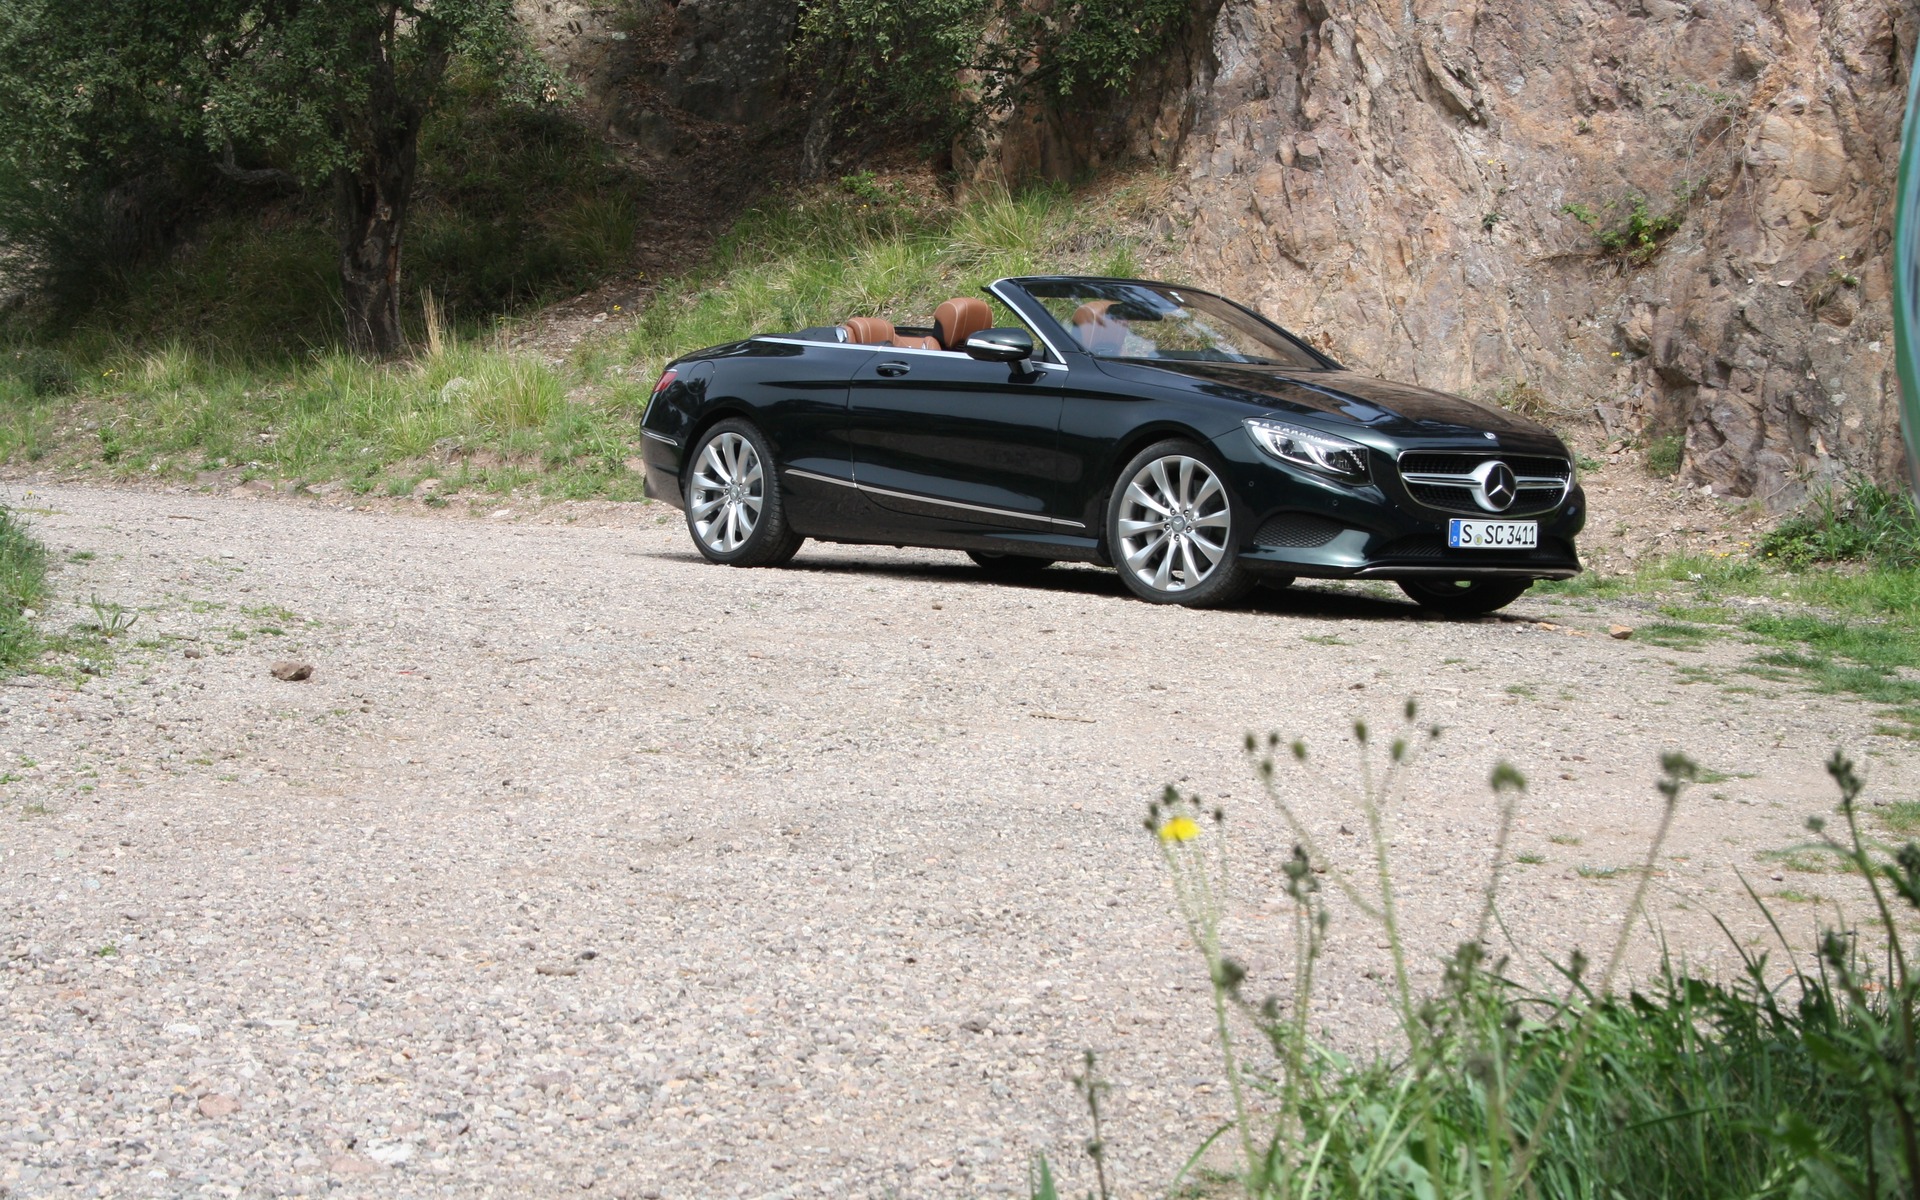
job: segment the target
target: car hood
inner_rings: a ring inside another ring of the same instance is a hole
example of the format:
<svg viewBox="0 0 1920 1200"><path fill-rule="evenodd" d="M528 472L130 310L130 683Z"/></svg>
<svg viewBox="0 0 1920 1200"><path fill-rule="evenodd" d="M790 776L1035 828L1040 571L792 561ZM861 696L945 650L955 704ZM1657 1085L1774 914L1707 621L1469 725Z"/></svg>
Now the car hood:
<svg viewBox="0 0 1920 1200"><path fill-rule="evenodd" d="M1323 414L1398 438L1448 437L1492 432L1515 442L1543 442L1559 447L1558 439L1546 428L1521 416L1437 390L1373 378L1342 370L1316 370L1207 362L1162 362L1152 364L1126 363L1127 368L1170 373L1183 377L1203 392L1283 411Z"/></svg>

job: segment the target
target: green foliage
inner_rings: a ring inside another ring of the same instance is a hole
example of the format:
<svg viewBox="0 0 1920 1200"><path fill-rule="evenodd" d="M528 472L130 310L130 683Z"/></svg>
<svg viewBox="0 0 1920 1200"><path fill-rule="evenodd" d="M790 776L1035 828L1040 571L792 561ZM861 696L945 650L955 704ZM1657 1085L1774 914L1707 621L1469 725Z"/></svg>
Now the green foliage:
<svg viewBox="0 0 1920 1200"><path fill-rule="evenodd" d="M1892 569L1920 567L1920 513L1911 494L1882 487L1868 479L1859 477L1842 488L1817 491L1805 510L1783 521L1765 536L1758 547L1761 555L1798 570L1814 563L1868 562Z"/></svg>
<svg viewBox="0 0 1920 1200"><path fill-rule="evenodd" d="M1646 468L1650 473L1663 478L1670 478L1677 475L1684 461L1685 445L1685 435L1679 431L1655 437L1647 447L1645 460Z"/></svg>
<svg viewBox="0 0 1920 1200"><path fill-rule="evenodd" d="M359 349L388 354L399 347L395 264L412 194L420 123L443 98L456 65L499 95L534 104L558 99L565 87L521 37L510 0L439 0L424 6L401 0L148 0L79 6L48 0L7 0L0 12L0 242L17 249L0 259L0 269L74 290L124 261L120 239L97 237L106 216L131 209L126 225L149 227L149 241L171 235L217 171L243 185L326 187L332 191L347 337ZM156 196L172 199L174 221L155 221Z"/></svg>
<svg viewBox="0 0 1920 1200"><path fill-rule="evenodd" d="M1248 736L1247 749L1268 800L1297 844L1277 873L1294 926L1287 994L1259 998L1222 939L1230 887L1224 814L1170 788L1146 819L1169 868L1177 907L1212 985L1216 1034L1235 1115L1227 1128L1239 1141L1238 1187L1250 1198L1527 1198L1904 1196L1920 1177L1920 1148L1906 1133L1920 1116L1920 1064L1915 1025L1920 993L1901 946L1902 921L1920 909L1920 845L1887 853L1860 833L1856 817L1860 785L1851 763L1837 755L1827 766L1840 789L1841 834L1812 819L1813 849L1868 884L1874 917L1868 930L1823 932L1815 961L1804 970L1790 947L1784 972L1742 946L1742 969L1730 982L1711 978L1664 959L1653 978L1622 993L1614 987L1684 790L1702 774L1684 754L1665 754L1648 852L1635 866L1590 872L1634 884L1610 949L1598 963L1576 949L1559 967L1565 986L1548 991L1518 983L1505 959L1488 959L1521 776L1503 763L1490 780L1501 802L1492 871L1481 897L1477 928L1449 957L1436 994L1413 994L1397 914L1388 817L1406 775L1438 730L1419 727L1410 701L1405 729L1383 747L1356 722L1364 783L1341 809L1365 820L1368 845L1354 864L1323 855L1276 778L1283 762L1310 763L1304 743ZM1312 1036L1315 973L1333 935L1332 890L1391 952L1391 990L1402 1016L1401 1044L1369 1062L1324 1049Z"/></svg>
<svg viewBox="0 0 1920 1200"><path fill-rule="evenodd" d="M47 564L45 550L28 532L17 516L0 505L0 672L20 665L39 651L39 639L26 613L45 598Z"/></svg>
<svg viewBox="0 0 1920 1200"><path fill-rule="evenodd" d="M877 5L841 0L810 0L802 8L795 51L817 76L821 95L857 119L949 137L979 129L984 121L1037 98L1081 98L1122 87L1145 61L1164 49L1186 25L1191 0L1070 0L1042 8L1016 0L913 0Z"/></svg>
<svg viewBox="0 0 1920 1200"><path fill-rule="evenodd" d="M1655 213L1647 197L1636 192L1622 199L1606 201L1598 210L1585 203L1574 202L1563 205L1561 211L1589 228L1600 251L1638 265L1648 261L1658 253L1662 243L1684 223L1687 208L1698 186L1692 181L1683 181L1675 190L1676 204L1665 212Z"/></svg>

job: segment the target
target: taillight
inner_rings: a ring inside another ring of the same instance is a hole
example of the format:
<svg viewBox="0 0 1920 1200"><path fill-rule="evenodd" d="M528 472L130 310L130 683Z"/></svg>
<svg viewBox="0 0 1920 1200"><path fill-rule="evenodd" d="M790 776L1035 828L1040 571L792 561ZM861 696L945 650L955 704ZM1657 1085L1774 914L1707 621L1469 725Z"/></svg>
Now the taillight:
<svg viewBox="0 0 1920 1200"><path fill-rule="evenodd" d="M651 393L656 396L670 385L677 376L677 369L668 369L660 376Z"/></svg>

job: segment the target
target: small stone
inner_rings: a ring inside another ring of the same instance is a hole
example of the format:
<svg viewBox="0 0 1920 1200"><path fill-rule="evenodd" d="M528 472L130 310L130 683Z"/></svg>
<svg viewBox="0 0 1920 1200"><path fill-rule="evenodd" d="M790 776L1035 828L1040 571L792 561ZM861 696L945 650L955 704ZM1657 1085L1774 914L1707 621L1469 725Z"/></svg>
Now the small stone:
<svg viewBox="0 0 1920 1200"><path fill-rule="evenodd" d="M202 649L195 647L189 647L183 651L183 657L187 659L201 659L205 657L205 653Z"/></svg>
<svg viewBox="0 0 1920 1200"><path fill-rule="evenodd" d="M200 1113L207 1118L216 1118L228 1116L239 1110L241 1106L237 1099L217 1093L208 1093L200 1098L197 1106Z"/></svg>
<svg viewBox="0 0 1920 1200"><path fill-rule="evenodd" d="M538 974L546 976L575 976L579 974L579 968L571 964L540 964L535 967Z"/></svg>
<svg viewBox="0 0 1920 1200"><path fill-rule="evenodd" d="M984 1032L989 1026L990 1022L985 1017L973 1017L962 1022L961 1027L965 1031L977 1033Z"/></svg>
<svg viewBox="0 0 1920 1200"><path fill-rule="evenodd" d="M329 1161L328 1168L332 1173L350 1176L364 1176L373 1174L379 1169L379 1165L370 1159L355 1155L337 1155Z"/></svg>
<svg viewBox="0 0 1920 1200"><path fill-rule="evenodd" d="M1618 624L1609 625L1608 636L1616 640L1628 640L1634 632L1634 627Z"/></svg>
<svg viewBox="0 0 1920 1200"><path fill-rule="evenodd" d="M571 1082L571 1076L563 1070L537 1073L530 1077L529 1082L533 1087L543 1091L557 1090L566 1088Z"/></svg>
<svg viewBox="0 0 1920 1200"><path fill-rule="evenodd" d="M273 663L270 669L272 676L278 680L292 682L310 680L314 669L311 664L286 660L281 660Z"/></svg>
<svg viewBox="0 0 1920 1200"><path fill-rule="evenodd" d="M394 1166L407 1161L412 1157L415 1147L413 1143L404 1141L375 1146L368 1150L368 1157L376 1163L386 1166Z"/></svg>

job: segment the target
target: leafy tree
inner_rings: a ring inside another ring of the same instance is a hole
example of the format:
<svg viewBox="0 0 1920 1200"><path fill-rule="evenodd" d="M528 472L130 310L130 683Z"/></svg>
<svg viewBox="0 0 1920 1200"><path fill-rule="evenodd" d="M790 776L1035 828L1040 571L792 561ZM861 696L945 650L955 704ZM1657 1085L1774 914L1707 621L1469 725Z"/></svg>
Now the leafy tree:
<svg viewBox="0 0 1920 1200"><path fill-rule="evenodd" d="M1031 0L907 0L867 5L853 0L804 0L796 48L818 75L826 104L844 106L885 123L916 127L943 137L976 135L987 120L1035 99L1067 97L1122 87L1142 62L1165 48L1187 24L1196 0L1064 0L1038 4Z"/></svg>
<svg viewBox="0 0 1920 1200"><path fill-rule="evenodd" d="M28 251L43 250L52 215L79 202L89 191L126 183L163 146L189 149L227 176L249 183L287 182L331 189L349 345L363 353L388 355L403 344L399 316L401 250L417 167L418 136L423 119L447 89L450 67L463 60L495 76L504 93L533 104L558 100L563 85L529 49L506 0L0 0L0 239Z"/></svg>

